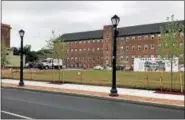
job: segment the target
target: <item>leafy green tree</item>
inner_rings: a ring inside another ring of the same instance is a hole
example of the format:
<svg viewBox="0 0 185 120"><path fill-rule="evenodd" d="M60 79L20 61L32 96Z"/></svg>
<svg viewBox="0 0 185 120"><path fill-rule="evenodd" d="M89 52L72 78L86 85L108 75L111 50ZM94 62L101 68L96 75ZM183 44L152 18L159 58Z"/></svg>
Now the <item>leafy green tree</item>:
<svg viewBox="0 0 185 120"><path fill-rule="evenodd" d="M184 46L179 45L184 42L180 39L179 40L179 36L181 32L184 33L184 25L179 23L177 20L174 20L174 15L170 16L172 17L167 17L167 21L164 26L161 26L161 48L159 50L159 55L160 55L162 59L168 59L170 61L171 71L170 81L171 83L171 91L172 89L173 73L173 65L176 63L176 59L173 58L177 57L181 60L182 60L185 58L182 56L184 51Z"/></svg>
<svg viewBox="0 0 185 120"><path fill-rule="evenodd" d="M59 65L59 62L61 58L63 62L65 59L66 61L67 53L67 46L65 42L64 42L62 38L61 40L60 34L58 37L55 33L55 31L52 31L52 37L51 35L50 40L46 41L47 43L47 49L51 50L51 54L49 55L53 58L56 58L58 61L58 65ZM57 67L59 68L59 81L60 79L60 66Z"/></svg>

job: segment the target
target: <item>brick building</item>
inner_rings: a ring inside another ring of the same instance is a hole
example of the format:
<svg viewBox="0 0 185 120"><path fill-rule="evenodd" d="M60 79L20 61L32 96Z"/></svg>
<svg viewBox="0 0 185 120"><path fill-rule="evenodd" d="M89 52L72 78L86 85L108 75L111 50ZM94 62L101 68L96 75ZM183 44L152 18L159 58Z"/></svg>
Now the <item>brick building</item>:
<svg viewBox="0 0 185 120"><path fill-rule="evenodd" d="M10 25L6 24L2 24L1 22L1 43L3 40L7 48L10 48L10 35L11 29Z"/></svg>
<svg viewBox="0 0 185 120"><path fill-rule="evenodd" d="M103 30L88 31L86 32L70 33L64 34L60 37L67 43L68 47L68 53L66 65L69 67L80 67L84 66L91 67L98 65L109 66L111 66L112 49L113 33L113 29L112 25L107 25L103 27ZM160 31L160 26L164 26L164 23L156 23L154 24L150 24L133 26L118 28L119 33L118 37L117 48L117 65L125 65L132 66L133 64L133 58L140 57L158 57L157 52L158 47L160 47L160 36L161 38ZM179 36L180 39L184 40L184 33L181 33ZM180 21L177 22L184 24L184 20Z"/></svg>

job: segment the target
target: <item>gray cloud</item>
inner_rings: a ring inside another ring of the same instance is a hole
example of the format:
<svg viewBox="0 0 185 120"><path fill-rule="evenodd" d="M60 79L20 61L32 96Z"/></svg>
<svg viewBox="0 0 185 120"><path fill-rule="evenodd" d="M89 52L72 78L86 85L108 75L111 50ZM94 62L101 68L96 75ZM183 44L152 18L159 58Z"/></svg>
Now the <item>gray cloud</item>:
<svg viewBox="0 0 185 120"><path fill-rule="evenodd" d="M139 2L133 1L132 2L126 1L84 1L37 1L23 1L25 2L19 1L14 2L12 1L2 1L2 22L9 24L13 27L11 34L11 46L20 46L20 40L17 29L18 30L22 28L26 31L25 38L25 44L31 44L33 49L37 50L41 48L46 44L45 40L49 39L51 34L52 29L56 30L56 34L61 34L74 32L94 30L98 29L102 29L104 25L108 25L111 24L110 18L116 13L120 16L121 20L119 26L120 27L142 24L152 23L159 22L164 22L167 16L169 16L174 13L176 18L180 20L184 19L184 1L152 1L154 2L148 1L137 1Z"/></svg>

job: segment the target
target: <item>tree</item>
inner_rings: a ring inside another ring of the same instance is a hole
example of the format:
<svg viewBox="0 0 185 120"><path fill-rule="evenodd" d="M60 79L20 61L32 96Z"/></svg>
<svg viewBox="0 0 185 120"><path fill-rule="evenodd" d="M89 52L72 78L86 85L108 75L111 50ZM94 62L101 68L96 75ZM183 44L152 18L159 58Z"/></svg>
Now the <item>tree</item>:
<svg viewBox="0 0 185 120"><path fill-rule="evenodd" d="M63 62L65 59L66 61L67 53L67 46L63 39L62 40L59 34L59 36L55 35L55 31L53 29L52 34L52 35L50 39L51 40L46 41L47 43L47 48L52 51L51 52L50 56L54 58L57 58L58 62L59 76L59 81L60 79L60 69L59 62L61 58Z"/></svg>
<svg viewBox="0 0 185 120"><path fill-rule="evenodd" d="M180 33L183 32L184 34L184 25L183 25L179 23L175 20L174 19L174 15L170 16L172 17L167 17L167 21L164 26L161 26L161 44L161 48L159 50L159 55L160 55L162 59L166 59L170 61L171 73L170 79L171 85L171 91L172 89L173 73L173 66L175 62L176 64L176 59L173 58L177 57L181 60L185 58L182 56L184 51L184 47L179 45L182 41L179 38Z"/></svg>
<svg viewBox="0 0 185 120"><path fill-rule="evenodd" d="M1 50L1 67L4 68L5 66L5 65L9 64L9 62L7 58L7 49L5 44L3 40L2 42L1 45L2 43Z"/></svg>

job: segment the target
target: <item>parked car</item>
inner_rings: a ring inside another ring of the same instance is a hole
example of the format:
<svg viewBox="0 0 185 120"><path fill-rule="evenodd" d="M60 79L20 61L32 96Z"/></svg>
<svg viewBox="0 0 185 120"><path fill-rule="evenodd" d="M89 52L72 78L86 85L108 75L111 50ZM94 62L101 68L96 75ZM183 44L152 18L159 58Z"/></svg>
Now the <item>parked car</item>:
<svg viewBox="0 0 185 120"><path fill-rule="evenodd" d="M93 68L95 70L101 70L105 69L101 66L98 65Z"/></svg>
<svg viewBox="0 0 185 120"><path fill-rule="evenodd" d="M106 70L112 70L112 67L106 66L108 67L105 67Z"/></svg>

